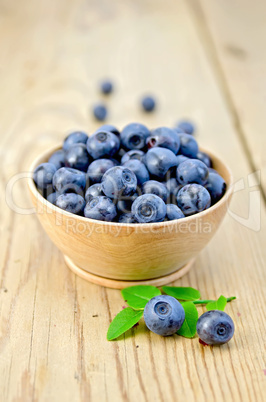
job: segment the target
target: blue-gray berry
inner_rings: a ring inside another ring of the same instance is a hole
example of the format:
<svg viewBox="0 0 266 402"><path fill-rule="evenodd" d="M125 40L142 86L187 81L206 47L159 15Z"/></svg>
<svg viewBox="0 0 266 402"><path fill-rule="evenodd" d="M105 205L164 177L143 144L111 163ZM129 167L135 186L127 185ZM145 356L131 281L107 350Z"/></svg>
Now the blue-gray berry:
<svg viewBox="0 0 266 402"><path fill-rule="evenodd" d="M141 149L145 148L147 139L150 135L150 132L147 127L142 124L138 123L131 123L127 125L126 125L123 130L122 130L120 135L122 144L125 149L129 150L133 149L137 149L141 150Z"/></svg>
<svg viewBox="0 0 266 402"><path fill-rule="evenodd" d="M131 211L133 215L137 222L142 223L147 223L160 222L164 220L166 213L166 205L162 199L156 195L152 194L145 194L136 198L132 205Z"/></svg>
<svg viewBox="0 0 266 402"><path fill-rule="evenodd" d="M155 99L151 96L146 96L142 99L141 103L143 110L147 112L151 112L155 109L156 105L156 103Z"/></svg>
<svg viewBox="0 0 266 402"><path fill-rule="evenodd" d="M46 188L52 184L53 178L56 172L56 168L54 164L50 163L43 163L36 167L34 171L33 176L34 182L36 183L37 187L41 189L45 189Z"/></svg>
<svg viewBox="0 0 266 402"><path fill-rule="evenodd" d="M166 206L167 210L166 215L167 220L172 220L184 218L185 216L181 209L175 205L173 204L167 204Z"/></svg>
<svg viewBox="0 0 266 402"><path fill-rule="evenodd" d="M102 82L100 86L101 92L106 95L112 93L113 89L113 83L109 80L106 80L102 81Z"/></svg>
<svg viewBox="0 0 266 402"><path fill-rule="evenodd" d="M197 159L188 159L180 164L177 168L176 171L176 177L179 183L183 185L189 184L192 183L196 183L201 185L205 185L206 184L209 173L208 167L201 161Z"/></svg>
<svg viewBox="0 0 266 402"><path fill-rule="evenodd" d="M110 159L106 159L102 158L104 159L98 159L93 161L89 166L87 172L87 177L89 180L90 184L95 183L100 183L105 172L116 165L114 161Z"/></svg>
<svg viewBox="0 0 266 402"><path fill-rule="evenodd" d="M205 343L211 345L220 345L226 343L233 337L234 333L234 325L233 321L229 315L222 311L216 310L208 311L199 317L197 324L197 333L200 339Z"/></svg>
<svg viewBox="0 0 266 402"><path fill-rule="evenodd" d="M183 308L179 301L172 297L167 295L161 295L153 298L147 303L144 309L144 319L147 326L151 331L155 333L163 336L167 336L172 335L178 331L181 327L185 319L185 313Z"/></svg>
<svg viewBox="0 0 266 402"><path fill-rule="evenodd" d="M118 150L120 145L120 141L118 136L111 132L105 131L97 131L88 138L87 144L87 148L88 152L92 157L93 159L97 159L107 157L111 157L116 154Z"/></svg>
<svg viewBox="0 0 266 402"><path fill-rule="evenodd" d="M92 185L86 190L85 197L86 202L89 202L92 198L102 196L104 195L102 191L102 188L101 183L97 183Z"/></svg>
<svg viewBox="0 0 266 402"><path fill-rule="evenodd" d="M161 198L165 202L167 201L169 194L169 192L166 186L162 183L155 180L148 180L143 184L142 189L143 194L154 194Z"/></svg>
<svg viewBox="0 0 266 402"><path fill-rule="evenodd" d="M117 213L115 205L113 203L108 197L104 196L98 196L100 197L95 197L90 200L86 205L84 211L84 215L85 217L97 220L106 221L111 221L116 217Z"/></svg>
<svg viewBox="0 0 266 402"><path fill-rule="evenodd" d="M186 120L183 120L178 123L177 128L181 129L184 132L191 135L194 134L195 129L195 125L191 122Z"/></svg>
<svg viewBox="0 0 266 402"><path fill-rule="evenodd" d="M48 161L50 163L54 164L56 168L57 169L58 169L65 166L65 153L62 148L59 150L54 152L50 157Z"/></svg>
<svg viewBox="0 0 266 402"><path fill-rule="evenodd" d="M65 166L75 169L77 169L86 172L88 168L89 164L91 160L90 155L89 155L85 144L80 143L76 143L69 147L67 151L65 153Z"/></svg>
<svg viewBox="0 0 266 402"><path fill-rule="evenodd" d="M107 171L103 176L102 181L102 190L105 195L110 198L116 199L122 196L127 196L132 194L136 191L137 185L137 179L135 173L131 170L123 166L115 166Z"/></svg>
<svg viewBox="0 0 266 402"><path fill-rule="evenodd" d="M181 209L185 216L189 216L200 212L210 207L211 203L211 198L209 192L202 186L194 183L186 185L179 190L176 197L178 207Z"/></svg>
<svg viewBox="0 0 266 402"><path fill-rule="evenodd" d="M104 121L106 118L108 113L107 110L106 106L102 104L98 104L93 107L93 112L95 119L97 119L99 121Z"/></svg>
<svg viewBox="0 0 266 402"><path fill-rule="evenodd" d="M145 163L151 175L153 175L156 177L161 179L165 177L166 173L177 164L176 157L176 156L173 152L168 149L159 147L156 147L149 149L145 156Z"/></svg>
<svg viewBox="0 0 266 402"><path fill-rule="evenodd" d="M179 135L178 133L180 140L180 146L179 153L190 158L197 158L197 156L199 149L197 141L189 134L184 133L180 133Z"/></svg>
<svg viewBox="0 0 266 402"><path fill-rule="evenodd" d="M55 172L55 173L53 177L53 186L56 191L61 194L63 193L70 192L74 192L80 194L82 194L86 184L86 177L85 173L75 169L64 167L59 169Z"/></svg>
<svg viewBox="0 0 266 402"><path fill-rule="evenodd" d="M85 201L83 197L77 194L73 193L70 193L66 194L60 194L56 200L56 206L68 212L75 214L80 214L83 212L85 205Z"/></svg>
<svg viewBox="0 0 266 402"><path fill-rule="evenodd" d="M80 131L75 131L77 132L73 132L66 137L63 144L63 150L66 151L70 148L69 147L73 145L73 144L80 143L86 144L86 143L88 139L88 135L84 132Z"/></svg>
<svg viewBox="0 0 266 402"><path fill-rule="evenodd" d="M226 190L226 184L223 178L216 172L209 172L209 174L207 182L205 186L205 187L208 191L209 192L211 197L212 205L219 201L221 199L224 194Z"/></svg>

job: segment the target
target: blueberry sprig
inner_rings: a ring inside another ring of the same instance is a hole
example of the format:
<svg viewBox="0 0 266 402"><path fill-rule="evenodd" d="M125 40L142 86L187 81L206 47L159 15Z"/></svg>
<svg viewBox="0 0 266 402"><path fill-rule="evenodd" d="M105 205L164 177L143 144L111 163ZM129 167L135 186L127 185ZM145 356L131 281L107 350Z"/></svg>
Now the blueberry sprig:
<svg viewBox="0 0 266 402"><path fill-rule="evenodd" d="M193 338L197 332L202 344L222 344L228 342L234 334L234 325L232 319L223 311L227 303L237 298L234 296L227 298L221 296L216 300L202 299L199 291L191 287L176 287L166 286L162 287L163 295L159 288L152 286L141 285L128 287L121 291L123 297L129 307L125 308L117 314L111 323L108 330L107 337L109 341L114 340L136 325L144 314L144 320L147 326L151 331L164 336L175 334L188 338ZM206 305L207 312L198 319L198 314L197 305Z"/></svg>

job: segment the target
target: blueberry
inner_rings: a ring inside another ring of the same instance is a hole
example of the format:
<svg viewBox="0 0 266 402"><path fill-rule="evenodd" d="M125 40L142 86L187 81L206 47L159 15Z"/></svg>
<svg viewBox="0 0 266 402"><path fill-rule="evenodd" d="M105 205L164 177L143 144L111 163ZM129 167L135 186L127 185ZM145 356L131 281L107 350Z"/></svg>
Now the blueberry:
<svg viewBox="0 0 266 402"><path fill-rule="evenodd" d="M54 164L50 163L42 163L35 169L33 175L33 179L36 184L38 188L43 189L47 188L48 186L52 184L54 174L56 173L56 168Z"/></svg>
<svg viewBox="0 0 266 402"><path fill-rule="evenodd" d="M185 216L189 216L202 211L210 207L211 203L211 198L209 192L202 186L198 184L188 184L183 187L178 191L176 199L177 199L177 206L181 209Z"/></svg>
<svg viewBox="0 0 266 402"><path fill-rule="evenodd" d="M110 157L114 156L117 152L119 148L120 144L119 138L114 134L110 132L106 131L99 131L90 136L87 142L87 148L88 152L92 157L93 159L97 159L102 158L106 156Z"/></svg>
<svg viewBox="0 0 266 402"><path fill-rule="evenodd" d="M84 211L84 216L88 218L104 221L112 221L116 216L117 215L116 208L112 201L108 197L104 196L98 196L100 197L95 197L90 200L86 205Z"/></svg>
<svg viewBox="0 0 266 402"><path fill-rule="evenodd" d="M188 159L180 164L177 168L176 173L176 177L179 183L183 185L193 183L204 185L206 184L208 178L209 172L208 168L204 163L197 159Z"/></svg>
<svg viewBox="0 0 266 402"><path fill-rule="evenodd" d="M138 196L138 194L136 193L131 196L125 196L119 199L116 204L117 212L121 214L124 214L131 213L131 210L132 204L134 201Z"/></svg>
<svg viewBox="0 0 266 402"><path fill-rule="evenodd" d="M53 204L55 205L56 204L56 200L58 196L59 195L55 192L50 193L47 197L47 201L48 201Z"/></svg>
<svg viewBox="0 0 266 402"><path fill-rule="evenodd" d="M212 168L209 168L209 173L212 173L210 172L214 173L219 174L218 171Z"/></svg>
<svg viewBox="0 0 266 402"><path fill-rule="evenodd" d="M124 154L121 159L121 164L123 164L129 161L129 160L133 160L136 159L142 162L143 160L144 155L145 155L143 151L139 150L131 150L125 153Z"/></svg>
<svg viewBox="0 0 266 402"><path fill-rule="evenodd" d="M185 312L180 302L173 297L166 295L161 295L153 298L147 303L144 309L144 319L147 326L151 331L159 335L166 336L172 335L178 331L181 327L185 319Z"/></svg>
<svg viewBox="0 0 266 402"><path fill-rule="evenodd" d="M66 151L67 151L69 147L73 145L73 144L80 143L86 144L88 139L88 135L86 133L79 131L75 132L73 132L66 137L63 144L63 150Z"/></svg>
<svg viewBox="0 0 266 402"><path fill-rule="evenodd" d="M185 216L181 210L180 208L173 204L167 204L166 206L167 210L166 213L166 217L168 220L172 220L184 218Z"/></svg>
<svg viewBox="0 0 266 402"><path fill-rule="evenodd" d="M212 205L219 201L222 197L224 194L226 190L226 184L224 180L218 173L214 172L209 172L207 183L205 187L208 191L209 192L211 197Z"/></svg>
<svg viewBox="0 0 266 402"><path fill-rule="evenodd" d="M152 131L151 135L147 140L147 144L148 148L157 147L161 147L169 149L176 154L177 154L178 151L180 147L180 139L177 133L173 130L169 128L165 127L161 127Z"/></svg>
<svg viewBox="0 0 266 402"><path fill-rule="evenodd" d="M163 183L153 180L149 180L144 183L142 187L142 193L145 194L154 194L161 198L164 202L166 202L169 195L169 192L165 185Z"/></svg>
<svg viewBox="0 0 266 402"><path fill-rule="evenodd" d="M115 162L110 159L98 159L94 161L90 164L90 165L87 172L87 176L89 179L90 183L97 183L101 182L104 173L108 170L116 165Z"/></svg>
<svg viewBox="0 0 266 402"><path fill-rule="evenodd" d="M85 144L79 144L77 143L68 148L68 149L65 153L65 163L66 167L68 167L72 168L86 172L88 168L90 161L90 155L89 155Z"/></svg>
<svg viewBox="0 0 266 402"><path fill-rule="evenodd" d="M97 184L94 184L88 188L85 194L85 198L86 202L90 201L92 198L101 196L105 195L102 192L102 188L100 183L95 183Z"/></svg>
<svg viewBox="0 0 266 402"><path fill-rule="evenodd" d="M150 136L150 132L147 128L147 127L142 124L138 123L131 123L124 127L124 128L121 133L121 140L122 144L125 148L129 150L134 149L140 149L140 150L145 148L147 138Z"/></svg>
<svg viewBox="0 0 266 402"><path fill-rule="evenodd" d="M190 158L196 158L199 150L197 142L191 135L184 133L180 133L182 134L178 134L180 139L180 148L179 153Z"/></svg>
<svg viewBox="0 0 266 402"><path fill-rule="evenodd" d="M121 223L136 223L136 222L132 214L130 213L124 213L126 214L121 214L118 219L118 222Z"/></svg>
<svg viewBox="0 0 266 402"><path fill-rule="evenodd" d="M60 194L56 200L56 205L60 208L68 212L75 214L80 214L82 213L85 206L85 201L83 197L77 194L73 193L70 193L66 194Z"/></svg>
<svg viewBox="0 0 266 402"><path fill-rule="evenodd" d="M181 155L177 155L176 157L177 167L183 162L187 160L189 160L189 158L185 156L180 154Z"/></svg>
<svg viewBox="0 0 266 402"><path fill-rule="evenodd" d="M176 156L173 152L168 149L159 147L155 147L150 149L145 156L145 163L151 175L153 175L158 178L164 178L169 169L175 166L176 166Z"/></svg>
<svg viewBox="0 0 266 402"><path fill-rule="evenodd" d="M65 166L65 162L64 157L65 159L65 154L63 150L61 149L52 154L49 159L48 162L54 164L56 168L57 169L58 169Z"/></svg>
<svg viewBox="0 0 266 402"><path fill-rule="evenodd" d="M177 128L181 129L184 132L190 135L192 135L194 133L195 129L195 127L193 123L185 120L178 122Z"/></svg>
<svg viewBox="0 0 266 402"><path fill-rule="evenodd" d="M106 80L102 81L102 82L100 86L101 92L104 94L110 94L113 90L113 83L109 80Z"/></svg>
<svg viewBox="0 0 266 402"><path fill-rule="evenodd" d="M170 195L171 194L176 194L177 189L181 188L180 187L180 186L175 178L170 178L170 179L163 183L167 189Z"/></svg>
<svg viewBox="0 0 266 402"><path fill-rule="evenodd" d="M201 160L208 168L211 168L212 164L212 161L208 154L201 151L200 150L197 154L197 159Z"/></svg>
<svg viewBox="0 0 266 402"><path fill-rule="evenodd" d="M160 222L164 220L166 213L166 205L162 199L156 195L152 194L145 194L136 198L132 205L132 213L137 222L141 223L145 223Z"/></svg>
<svg viewBox="0 0 266 402"><path fill-rule="evenodd" d="M51 184L50 184L44 188L37 188L39 193L46 199L48 199L48 198L54 191L53 185Z"/></svg>
<svg viewBox="0 0 266 402"><path fill-rule="evenodd" d="M171 178L169 179L163 183L166 187L169 193L169 195L167 201L169 203L177 204L176 203L176 196L178 192L183 186L179 184L175 178Z"/></svg>
<svg viewBox="0 0 266 402"><path fill-rule="evenodd" d="M178 134L185 133L184 130L178 127L174 127L173 130Z"/></svg>
<svg viewBox="0 0 266 402"><path fill-rule="evenodd" d="M99 121L104 121L106 119L107 115L107 109L105 105L101 104L98 104L93 107L93 112L95 119L97 119Z"/></svg>
<svg viewBox="0 0 266 402"><path fill-rule="evenodd" d="M120 133L118 129L114 126L110 124L105 124L101 126L94 132L105 131L112 132L114 134L119 137L120 135Z"/></svg>
<svg viewBox="0 0 266 402"><path fill-rule="evenodd" d="M136 176L133 171L129 169L122 166L117 166L110 169L103 175L102 182L102 190L105 195L110 198L118 198L122 196L132 195L136 190L137 186L137 180Z"/></svg>
<svg viewBox="0 0 266 402"><path fill-rule="evenodd" d="M55 190L61 194L64 193L74 192L75 193L82 194L86 184L86 177L85 173L75 169L64 167L59 169L58 169L54 175L53 180L53 186Z"/></svg>
<svg viewBox="0 0 266 402"><path fill-rule="evenodd" d="M151 96L146 96L142 99L141 103L143 110L147 112L151 112L155 109L156 105L156 103L155 99Z"/></svg>
<svg viewBox="0 0 266 402"><path fill-rule="evenodd" d="M133 159L126 162L122 165L132 170L135 174L137 179L137 184L141 186L142 184L148 180L149 180L149 173L145 165L140 161L136 159Z"/></svg>
<svg viewBox="0 0 266 402"><path fill-rule="evenodd" d="M116 155L116 159L119 161L121 161L123 156L128 152L123 148L121 146Z"/></svg>
<svg viewBox="0 0 266 402"><path fill-rule="evenodd" d="M209 345L220 345L226 343L233 337L234 333L234 323L230 316L224 312L217 310L206 311L198 320L197 325L197 333L200 339L205 343Z"/></svg>

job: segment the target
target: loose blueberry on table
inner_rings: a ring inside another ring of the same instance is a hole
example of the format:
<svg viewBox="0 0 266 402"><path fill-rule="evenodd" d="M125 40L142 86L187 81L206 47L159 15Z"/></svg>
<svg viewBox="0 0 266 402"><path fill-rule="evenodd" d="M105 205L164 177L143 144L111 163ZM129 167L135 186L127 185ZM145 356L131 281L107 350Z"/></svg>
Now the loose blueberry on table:
<svg viewBox="0 0 266 402"><path fill-rule="evenodd" d="M220 345L226 343L233 337L234 333L234 325L233 321L229 315L222 311L216 310L211 310L204 313L199 319L197 323L197 333L203 344L212 345Z"/></svg>
<svg viewBox="0 0 266 402"><path fill-rule="evenodd" d="M180 329L185 319L185 312L180 302L173 297L166 295L161 295L153 298L147 303L144 309L144 320L148 328L153 332L160 335L165 336L173 335L175 333Z"/></svg>
<svg viewBox="0 0 266 402"><path fill-rule="evenodd" d="M146 96L142 98L141 105L142 107L145 112L151 112L155 109L156 105L156 101L155 101L154 97L150 96Z"/></svg>
<svg viewBox="0 0 266 402"><path fill-rule="evenodd" d="M112 93L113 89L113 83L109 80L105 80L101 82L100 87L101 92L106 95Z"/></svg>
<svg viewBox="0 0 266 402"><path fill-rule="evenodd" d="M52 204L71 213L80 215L92 219L135 224L169 221L187 217L205 210L219 201L223 196L226 190L226 184L224 180L216 170L210 167L212 163L210 156L203 152L199 151L198 143L192 135L192 128L183 124L176 128L161 127L150 130L141 123L130 123L120 131L115 126L107 124L101 126L93 133L89 135L82 131L76 131L69 134L63 142L62 148L52 154L48 160L36 167L33 175L33 179L39 192Z"/></svg>
<svg viewBox="0 0 266 402"><path fill-rule="evenodd" d="M108 113L107 110L106 106L103 104L98 104L93 107L93 113L96 120L100 121L104 121L106 118Z"/></svg>

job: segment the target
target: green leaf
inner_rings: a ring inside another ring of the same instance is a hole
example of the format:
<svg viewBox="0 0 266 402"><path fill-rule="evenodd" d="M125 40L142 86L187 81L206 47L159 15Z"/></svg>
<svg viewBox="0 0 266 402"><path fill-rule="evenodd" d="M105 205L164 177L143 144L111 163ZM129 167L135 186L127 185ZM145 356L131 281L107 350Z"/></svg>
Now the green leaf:
<svg viewBox="0 0 266 402"><path fill-rule="evenodd" d="M213 301L207 304L206 307L207 311L214 310L219 310L223 311L227 303L227 299L222 294L217 301Z"/></svg>
<svg viewBox="0 0 266 402"><path fill-rule="evenodd" d="M192 338L195 336L196 332L196 326L198 319L198 312L193 302L190 301L182 303L182 305L185 311L185 320L182 326L177 332L177 334L187 338Z"/></svg>
<svg viewBox="0 0 266 402"><path fill-rule="evenodd" d="M136 311L129 307L127 307L118 313L111 323L108 330L107 335L107 340L111 341L112 340L118 337L124 333L131 328L139 321L143 314L143 311Z"/></svg>
<svg viewBox="0 0 266 402"><path fill-rule="evenodd" d="M191 287L177 287L163 286L162 288L163 290L166 294L176 298L176 299L181 300L191 301L200 299L201 296L199 291L198 290Z"/></svg>
<svg viewBox="0 0 266 402"><path fill-rule="evenodd" d="M138 285L140 286L134 286L128 287L122 290L121 292L124 299L128 304L131 307L135 309L144 308L148 301L152 298L161 294L160 290L154 286Z"/></svg>

